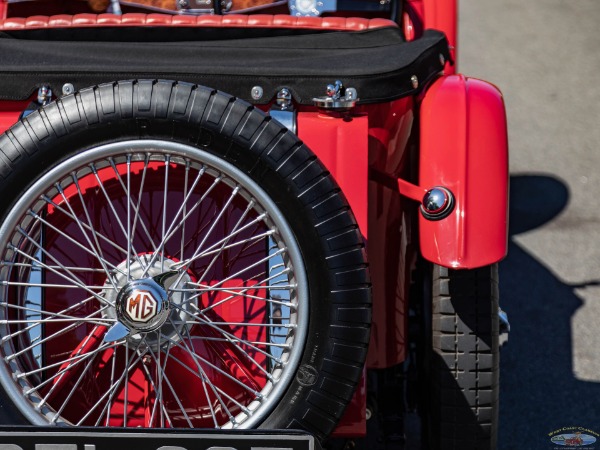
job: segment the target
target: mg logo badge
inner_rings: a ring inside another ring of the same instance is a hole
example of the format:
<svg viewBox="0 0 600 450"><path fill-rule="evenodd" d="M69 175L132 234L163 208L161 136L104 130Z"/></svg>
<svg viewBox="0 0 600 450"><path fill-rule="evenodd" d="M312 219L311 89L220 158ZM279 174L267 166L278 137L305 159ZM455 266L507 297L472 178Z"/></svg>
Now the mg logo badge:
<svg viewBox="0 0 600 450"><path fill-rule="evenodd" d="M147 322L157 314L158 303L148 291L134 290L126 301L125 312L129 317L132 320L136 322Z"/></svg>

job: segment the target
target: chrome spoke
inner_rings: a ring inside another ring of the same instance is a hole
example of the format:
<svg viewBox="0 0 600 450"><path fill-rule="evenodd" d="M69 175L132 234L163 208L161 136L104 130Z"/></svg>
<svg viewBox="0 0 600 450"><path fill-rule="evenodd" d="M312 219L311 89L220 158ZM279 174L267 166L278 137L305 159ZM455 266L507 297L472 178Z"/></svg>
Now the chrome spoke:
<svg viewBox="0 0 600 450"><path fill-rule="evenodd" d="M164 247L166 242L165 238L166 224L166 219L168 208L168 198L167 194L168 190L169 172L170 159L170 155L166 154L165 157L165 172L164 181L163 198L162 219L161 242L158 249L154 250L159 252L161 256L160 262L161 266L161 273L164 272Z"/></svg>
<svg viewBox="0 0 600 450"><path fill-rule="evenodd" d="M104 273L104 269L90 268L82 267L60 266L48 266L49 268L59 270L63 269L72 272L78 272L76 271L85 272L100 272ZM0 261L0 266L21 267L35 269L40 269L42 268L35 264L23 263L16 263L4 261Z"/></svg>
<svg viewBox="0 0 600 450"><path fill-rule="evenodd" d="M59 319L37 319L39 320L31 319L25 319L19 320L7 319L0 320L0 324L21 324L34 323L38 325L42 323L62 323L77 322L79 326L84 323L91 323L103 326L110 326L110 324L116 322L116 319L102 319L109 323L100 322L99 319L73 318L63 318Z"/></svg>
<svg viewBox="0 0 600 450"><path fill-rule="evenodd" d="M0 285L9 286L37 287L50 288L75 289L81 289L79 286L71 285L54 284L42 283L33 283L19 282L1 281ZM87 285L87 289L94 289L103 290L107 287L103 286L93 286Z"/></svg>
<svg viewBox="0 0 600 450"><path fill-rule="evenodd" d="M251 227L255 225L266 217L265 213L258 216L250 222L245 225L234 232L231 233L227 236L221 239L203 251L194 256L187 259L176 264L172 268L175 270L179 270L185 267L186 269L193 262L198 259L205 257L206 253L214 250L225 242L229 241L233 236L237 235Z"/></svg>
<svg viewBox="0 0 600 450"><path fill-rule="evenodd" d="M262 371L264 371L269 380L273 381L272 376L263 369L239 344L243 344L271 359L278 364L282 364L281 360L273 355L248 341L226 331L219 327L217 323L209 321L203 314L204 319L197 316L194 316L199 319L201 323L210 327L216 330L238 348L240 352L244 354L249 359ZM274 324L257 324L258 326L263 325L276 325Z"/></svg>
<svg viewBox="0 0 600 450"><path fill-rule="evenodd" d="M6 357L6 361L11 361L21 355L44 343L61 336L83 325L88 322L85 320L79 320L66 327L59 330L44 338L39 340L35 343L20 350ZM53 321L62 322L62 319L53 320ZM25 322L30 324L30 321ZM12 320L11 323L15 323Z"/></svg>
<svg viewBox="0 0 600 450"><path fill-rule="evenodd" d="M218 287L231 280L238 278L242 274L255 267L263 265L267 262L273 258L278 256L286 252L286 249L279 249L278 251L246 267L216 283L213 287ZM200 296L197 293L195 297Z"/></svg>
<svg viewBox="0 0 600 450"><path fill-rule="evenodd" d="M130 252L130 248L133 249L133 255L141 265L141 262L137 256L137 252L134 247L131 237L130 226L130 220L128 216L127 230L125 226L124 226L116 210L110 197L105 188L104 184L97 171L97 169L94 163L90 163L90 167L106 200L107 200L107 204L112 212L113 216L116 220L126 240L129 244L126 250L127 254L127 259L129 262L130 258L129 254ZM128 177L129 175L129 160L128 162ZM129 216L129 207L128 209L128 214Z"/></svg>
<svg viewBox="0 0 600 450"><path fill-rule="evenodd" d="M241 288L240 292L231 291L232 295L213 304L201 310L202 313L206 312L232 299L240 296L244 296L244 293L252 289L264 288L266 289L270 288L269 285L263 287L263 283L267 283L272 280L285 274L289 273L289 269L286 269L279 273L268 277L258 282L251 286ZM206 292L212 292L210 291L220 290L224 291L231 290L231 288L219 288L218 285L223 283L218 283L213 286L210 286L191 296L188 300L189 302L199 297ZM278 300L270 299L263 299L275 304L282 304L285 306L294 307L293 303L287 304ZM191 282L187 284L197 284Z"/></svg>
<svg viewBox="0 0 600 450"><path fill-rule="evenodd" d="M53 230L72 243L92 256L97 257L94 253L82 244L66 234L61 230L51 224L44 219L40 216L32 211L30 211L30 214L39 221ZM112 270L121 271L119 269L108 261L103 261L106 265L111 267ZM110 241L117 248L125 253L127 251L123 249ZM105 269L97 269L104 273L105 273ZM66 270L65 266L61 264L61 267ZM100 238L104 237L101 234Z"/></svg>
<svg viewBox="0 0 600 450"><path fill-rule="evenodd" d="M147 169L149 163L150 155L146 153L145 156L144 162L140 184L138 195L137 204L134 210L134 214L133 223L130 228L131 230L130 235L136 236L137 224L139 218L141 224L141 220L139 212L141 207L141 202L143 195ZM131 208L131 203L128 202L127 209ZM129 224L129 218L128 221Z"/></svg>
<svg viewBox="0 0 600 450"><path fill-rule="evenodd" d="M205 268L199 279L203 279L217 261L230 239L224 241L220 249L216 251L213 258L209 264ZM241 224L245 219L247 215L252 209L254 205L254 201L250 201L244 212L238 220L229 234L229 236L233 236L232 232L233 234L238 229ZM198 249L202 247L208 235L212 229L211 228L199 246ZM223 209L222 207L222 212L228 207L227 203ZM236 192L235 189L230 199L232 199ZM213 224L213 226L217 224L218 218Z"/></svg>
<svg viewBox="0 0 600 450"><path fill-rule="evenodd" d="M231 381L242 387L249 392L259 399L262 399L262 394L251 387L246 385L236 378L231 375L201 356L193 352L190 356L211 368L227 378ZM187 349L178 342L170 337L166 336L167 340L176 346L176 347L181 348L187 351Z"/></svg>
<svg viewBox="0 0 600 450"><path fill-rule="evenodd" d="M34 328L38 326L38 324L34 324L24 328L2 337L1 342L4 342L29 331ZM74 309L80 308L83 305L94 299L94 297L89 297L75 304L56 313L52 313L44 312L44 314L64 314ZM9 304L5 303L0 303L0 306L15 308L23 308L16 305ZM41 316L41 310L34 309L32 310L36 312ZM96 312L85 317L90 318L90 317L99 311ZM105 306L98 311L104 310L108 306Z"/></svg>
<svg viewBox="0 0 600 450"><path fill-rule="evenodd" d="M206 374L201 365L196 358L197 354L190 348L185 339L177 329L175 326L176 333L184 344L188 353L195 361L199 370L207 383L215 395L215 397L221 405L233 424L235 421L233 416L223 401L221 397L217 392L214 385ZM212 412L212 405L210 399L207 392L205 392L207 397L208 404ZM189 340L190 336L189 330L187 326L184 327ZM216 423L216 415L213 414L213 418ZM214 425L218 428L218 424Z"/></svg>
<svg viewBox="0 0 600 450"><path fill-rule="evenodd" d="M173 423L165 407L162 398L163 397L155 398L153 410L149 421L147 426L151 427L154 419L154 413L156 409L156 405L160 405L161 415L164 414L164 415L170 423ZM141 365L149 381L153 388L155 393L162 391L162 386L156 386L152 374L150 374L149 370L146 366L143 361ZM176 394L166 376L165 375L164 379L168 384L181 410L185 416L191 429L193 426L179 400ZM148 346L148 351L152 359L156 360L151 348Z"/></svg>
<svg viewBox="0 0 600 450"><path fill-rule="evenodd" d="M230 343L236 339L230 338L221 338L202 336L195 336L190 339L206 341L222 342L226 343ZM262 345L270 347L276 347L286 349L290 348L290 344L278 344L266 341L245 341L250 344L255 345ZM243 342L238 340L238 342Z"/></svg>
<svg viewBox="0 0 600 450"><path fill-rule="evenodd" d="M167 231L167 234L163 238L160 244L157 248L159 248L165 244L185 223L187 219L203 202L208 196L215 187L219 184L221 179L217 177L212 184L195 203L192 207L182 218L178 223L177 221L177 217L173 220L172 225L173 225L177 222L177 224L174 229L169 228L170 231ZM158 256L158 251L155 251L152 256L151 262L149 263L148 267L152 266ZM198 182L200 178L203 172L199 173ZM143 273L142 276L143 277L147 273ZM191 189L189 195L193 192ZM177 266L179 267L180 262Z"/></svg>
<svg viewBox="0 0 600 450"><path fill-rule="evenodd" d="M263 239L268 238L274 234L275 234L275 230L270 230L255 236L239 241L229 244L225 245L221 248L209 251L203 251L199 257L207 257L213 255L220 256L224 250L230 250L235 248L241 246L245 245L249 243L253 244L260 243ZM222 239L221 241L227 242L227 239ZM235 234L232 233L230 236L233 237ZM215 246L213 245L211 248Z"/></svg>
<svg viewBox="0 0 600 450"><path fill-rule="evenodd" d="M92 233L95 244L91 241L88 235L82 225L82 223L78 218L75 222L78 226L86 241L88 242L89 248L95 255L97 259L106 273L107 279L113 286L115 289L117 288L114 280L104 261L105 261L103 256L96 232ZM73 173L72 178L77 189L77 192L90 230L94 230L91 219L80 188L78 179L75 173ZM76 216L71 204L59 184L54 185L62 197L67 207L73 216Z"/></svg>
<svg viewBox="0 0 600 450"><path fill-rule="evenodd" d="M65 359L42 367L31 371L22 373L17 376L18 379L22 378L45 371L52 368L59 367L67 363L76 362L83 358L87 358L95 351L90 353L86 353L71 357ZM104 350L112 348L116 348L119 344L112 343L103 348ZM71 369L71 366L65 369L67 371Z"/></svg>
<svg viewBox="0 0 600 450"><path fill-rule="evenodd" d="M158 344L157 346L159 350L157 352L158 354L156 358L158 371L158 394L162 402L163 395L162 386L162 382L165 372L169 354L172 346L168 343L167 348L164 359L161 366L161 345L162 331L159 329L157 332ZM160 409L160 427L163 428L165 427L165 416L163 413L162 409ZM150 424L153 423L156 410L157 403L156 400L154 405L150 420ZM164 407L164 405L160 405Z"/></svg>
<svg viewBox="0 0 600 450"><path fill-rule="evenodd" d="M131 233L131 155L127 153L127 188L126 192L127 198L127 229L126 233L127 241L127 252L126 263L127 281L130 281L132 279L131 274L131 250L133 249L133 245ZM137 253L134 249L134 254L138 254ZM126 420L124 424L126 427Z"/></svg>
<svg viewBox="0 0 600 450"><path fill-rule="evenodd" d="M129 370L126 370L124 374L125 376L124 398L123 417L123 426L127 428L127 415L128 399L129 379L128 374ZM125 360L128 361L129 359L129 342L127 339L125 342ZM143 341L144 340L140 340L140 343L136 349L137 354L137 350ZM141 356L140 357L141 360Z"/></svg>
<svg viewBox="0 0 600 450"><path fill-rule="evenodd" d="M246 326L267 327L271 327L296 328L292 325L270 324L256 324L242 323L220 322L214 322L209 320L208 318L204 319L179 307L175 307L188 315L196 319L185 324L206 325L216 330L227 339L231 339L229 342L235 345L241 352L246 353L237 343L242 343L272 359L277 363L283 363L280 359L275 357L268 352L261 349L250 342L234 335L222 329L217 325L236 326Z"/></svg>
<svg viewBox="0 0 600 450"><path fill-rule="evenodd" d="M117 353L118 347L116 346L113 351L113 354L111 360L111 366L110 385L114 385L115 369L117 357ZM104 408L99 415L97 420L94 426L99 426L102 420L102 417L104 413ZM112 409L112 398L107 403L105 407L108 412ZM110 414L106 414L106 419L105 426L109 426Z"/></svg>
<svg viewBox="0 0 600 450"><path fill-rule="evenodd" d="M62 413L64 409L75 393L78 387L86 375L91 366L94 362L99 353L100 352L95 352L83 369L77 380L71 390L51 421L50 423L55 423Z"/></svg>
<svg viewBox="0 0 600 450"><path fill-rule="evenodd" d="M215 385L214 385L200 365L199 364L200 371L201 369L203 375L206 379L205 388L207 384L209 385L218 402L219 402L229 418L231 423L235 425L235 420L229 409L225 404L221 396L218 392ZM191 342L191 335L188 327L185 324L184 328L187 339ZM212 410L212 405L210 401L208 394L205 389L205 395L207 396L208 403ZM217 420L215 415L213 415L213 419ZM194 353L192 349L188 350L192 353ZM185 343L185 338L181 341ZM189 344L185 346L189 349ZM216 425L217 429L220 426ZM180 336L182 335L178 333Z"/></svg>
<svg viewBox="0 0 600 450"><path fill-rule="evenodd" d="M214 289L223 292L233 294L225 299L217 303L222 303L229 300L234 298L241 297L249 298L289 307L294 307L293 303L289 302L284 302L268 298L255 295L247 294L248 291L254 289L269 289L269 286L261 286L257 287L248 287L238 292L226 288ZM202 289L198 289L203 293L214 291L209 286L199 283L189 282L187 284L196 285ZM216 303L206 308L203 312L210 309L214 309L213 308L218 305Z"/></svg>
<svg viewBox="0 0 600 450"><path fill-rule="evenodd" d="M193 371L189 366L179 359L171 354L168 357L168 359L174 361L179 364L182 368L186 370L195 376L198 377L202 384L206 399L207 399L207 404L211 413L211 414L215 428L220 428L213 408L211 402L206 385L206 376L204 372L201 367L197 367L199 368L198 372Z"/></svg>
<svg viewBox="0 0 600 450"><path fill-rule="evenodd" d="M128 365L121 375L117 381L110 386L107 390L100 398L89 410L75 425L81 426L89 416L95 411L97 407L103 403L105 398L110 394L110 399L106 402L106 406L107 405L111 404L113 396L114 396L119 386L123 381L123 379L127 379L127 377L131 369L139 362L146 352L144 352L138 355L136 360L129 364L130 362L136 355L135 351L130 358L126 358ZM125 428L127 423L124 423Z"/></svg>
<svg viewBox="0 0 600 450"><path fill-rule="evenodd" d="M76 352L75 356L79 357L75 362L69 363L69 365L55 374L49 377L39 384L25 392L25 395L28 395L39 390L46 385L56 380L53 386L42 400L40 404L40 407L47 402L48 399L59 385L65 375L71 370L83 362L97 354L99 352L118 344L108 344L102 345L94 351L81 354L81 352L92 336L94 331L87 336L87 337L80 349Z"/></svg>
<svg viewBox="0 0 600 450"><path fill-rule="evenodd" d="M23 229L19 227L18 232L22 235L38 249L44 256L48 257L53 260L53 262L61 266L63 265L53 256L49 253L34 239ZM78 286L84 282L80 278L67 270L63 266L63 270L73 278L68 277L60 272L56 271L54 272L58 274L63 278ZM36 262L39 267L49 269L49 267L40 261L34 258L31 258L32 261ZM28 257L30 255L27 255L21 251L13 248L21 254Z"/></svg>
<svg viewBox="0 0 600 450"><path fill-rule="evenodd" d="M186 159L185 164L184 186L183 191L183 199L182 204L180 208L177 212L174 219L172 224L169 228L170 232L171 227L177 220L181 211L185 217L186 214L188 197L188 188L190 165L190 161ZM185 238L186 234L185 225L185 221L180 228L182 228L181 235L181 245L179 259L180 260L184 259ZM191 195L195 187L195 182L189 191ZM201 175L200 172L196 179L199 180ZM204 171L204 165L203 168Z"/></svg>
<svg viewBox="0 0 600 450"><path fill-rule="evenodd" d="M40 261L30 256L13 246L9 244L8 248L31 260L35 262L45 269L49 270L63 278L74 283L82 289L88 292L103 304L112 305L107 300L82 284L53 269L48 266ZM45 253L47 252L40 247L41 251ZM50 256L52 259L52 255L47 255Z"/></svg>
<svg viewBox="0 0 600 450"><path fill-rule="evenodd" d="M146 236L149 240L152 246L155 248L155 244L150 233L147 228L145 223L142 219L139 213L141 206L139 208L134 205L130 195L130 192L127 188L120 175L113 158L109 158L108 161L116 175L116 177L120 184L122 188L124 193L128 199L130 204L134 209L134 214L139 217L139 221L142 228ZM141 204L141 197L142 187L140 187L140 196L137 201Z"/></svg>
<svg viewBox="0 0 600 450"><path fill-rule="evenodd" d="M178 396L172 384L164 372L160 380L165 382L169 388L180 410L184 416L190 428L193 428L193 424L185 410L185 409ZM154 388L155 392L160 392L154 383L153 378L143 363L142 365L145 370L147 375L150 382ZM154 401L160 402L160 406L163 410L166 417L168 421L172 423L172 421L168 415L161 398ZM159 368L161 364L154 354L154 353L150 347L148 347L149 353Z"/></svg>

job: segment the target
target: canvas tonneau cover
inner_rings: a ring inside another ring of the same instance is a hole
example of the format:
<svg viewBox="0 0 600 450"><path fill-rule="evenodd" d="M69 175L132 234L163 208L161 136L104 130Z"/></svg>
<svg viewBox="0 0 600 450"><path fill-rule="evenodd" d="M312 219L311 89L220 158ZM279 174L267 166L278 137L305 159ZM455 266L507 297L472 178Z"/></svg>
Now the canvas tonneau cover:
<svg viewBox="0 0 600 450"><path fill-rule="evenodd" d="M253 103L268 103L283 86L289 88L295 100L301 104L312 104L312 98L325 95L326 85L340 79L346 87L356 87L361 103L383 102L413 94L442 70L444 63L450 59L447 40L442 32L428 29L420 39L406 43L399 29L393 27L354 32L338 31L289 34L249 34L247 38L242 30L203 30L197 33L189 29L120 28L94 30L61 29L0 31L0 100L25 100L41 86L48 85L56 92L60 92L64 83L71 83L77 89L112 81L132 79L171 79L199 84L223 91ZM261 86L265 94L258 100L252 99L251 92L254 86Z"/></svg>

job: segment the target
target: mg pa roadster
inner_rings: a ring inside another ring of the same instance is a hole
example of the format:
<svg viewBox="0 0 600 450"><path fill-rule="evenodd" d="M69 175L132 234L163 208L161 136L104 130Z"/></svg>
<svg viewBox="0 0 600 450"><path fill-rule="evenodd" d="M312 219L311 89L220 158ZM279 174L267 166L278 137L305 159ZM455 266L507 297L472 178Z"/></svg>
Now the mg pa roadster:
<svg viewBox="0 0 600 450"><path fill-rule="evenodd" d="M0 227L0 441L11 448L209 448L309 448L360 445L400 448L405 440L407 418L419 415L423 449L496 449L498 413L499 334L509 326L499 306L497 263L505 256L507 244L507 130L502 94L491 84L456 73L456 0L0 0Z"/></svg>

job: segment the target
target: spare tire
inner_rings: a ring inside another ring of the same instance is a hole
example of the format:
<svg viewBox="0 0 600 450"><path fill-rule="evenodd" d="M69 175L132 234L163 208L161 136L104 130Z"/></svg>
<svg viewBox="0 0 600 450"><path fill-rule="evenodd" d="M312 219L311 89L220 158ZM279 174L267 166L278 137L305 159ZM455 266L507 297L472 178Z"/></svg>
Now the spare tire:
<svg viewBox="0 0 600 450"><path fill-rule="evenodd" d="M370 322L370 286L362 236L342 192L315 155L283 126L245 102L209 88L171 81L141 80L102 84L62 98L27 116L0 137L0 293L0 380L3 390L3 423L16 423L124 427L223 428L303 428L323 438L333 430L360 379L367 350Z"/></svg>

